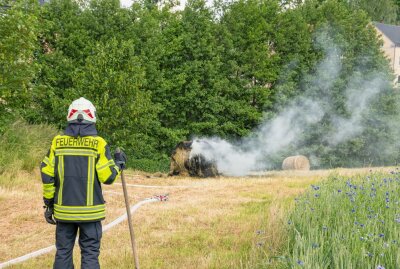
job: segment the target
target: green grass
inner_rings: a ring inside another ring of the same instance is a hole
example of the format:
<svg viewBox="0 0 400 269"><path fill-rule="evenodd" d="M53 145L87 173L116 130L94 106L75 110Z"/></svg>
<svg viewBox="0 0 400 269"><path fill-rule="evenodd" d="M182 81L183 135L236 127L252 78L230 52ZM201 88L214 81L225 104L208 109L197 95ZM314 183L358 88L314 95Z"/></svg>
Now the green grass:
<svg viewBox="0 0 400 269"><path fill-rule="evenodd" d="M296 206L288 219L287 230L288 239L285 256L281 260L284 268L383 268L397 268L400 263L400 258L398 254L400 235L400 221L399 200L400 184L399 173L395 172L389 173L370 173L369 175L348 177L338 176L332 176L319 185L314 185L303 195L296 199Z"/></svg>
<svg viewBox="0 0 400 269"><path fill-rule="evenodd" d="M30 125L23 121L17 121L8 126L0 137L0 186L11 186L15 184L16 173L21 171L21 170L29 172L40 166L41 161L50 147L51 140L57 132L55 128L47 125Z"/></svg>

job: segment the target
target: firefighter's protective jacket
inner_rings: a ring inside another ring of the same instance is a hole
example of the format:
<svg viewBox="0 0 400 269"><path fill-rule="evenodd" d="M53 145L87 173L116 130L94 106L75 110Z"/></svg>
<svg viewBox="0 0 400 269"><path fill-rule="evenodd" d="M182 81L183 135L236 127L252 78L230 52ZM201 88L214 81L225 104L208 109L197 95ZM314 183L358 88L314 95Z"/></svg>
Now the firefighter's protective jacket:
<svg viewBox="0 0 400 269"><path fill-rule="evenodd" d="M66 130L66 134L57 136L53 139L50 150L42 162L41 166L41 170L43 185L43 196L45 200L54 200L54 217L57 221L66 222L83 222L104 220L105 216L105 202L102 194L101 183L108 184L112 184L119 174L121 170L115 164L111 156L109 148L105 140L98 136L93 124L92 128L84 125L79 126L73 125L69 125Z"/></svg>

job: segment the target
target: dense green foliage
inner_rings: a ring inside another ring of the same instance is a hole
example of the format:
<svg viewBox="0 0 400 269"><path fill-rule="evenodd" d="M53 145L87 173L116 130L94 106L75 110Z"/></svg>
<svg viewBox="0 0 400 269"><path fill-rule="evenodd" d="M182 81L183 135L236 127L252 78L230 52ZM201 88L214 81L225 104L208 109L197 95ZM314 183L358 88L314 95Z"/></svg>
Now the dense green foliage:
<svg viewBox="0 0 400 269"><path fill-rule="evenodd" d="M397 15L399 7L399 3L395 0L383 0L379 1L363 0L350 0L349 2L352 7L356 9L361 9L367 12L373 21L383 22L385 23L394 24L399 21Z"/></svg>
<svg viewBox="0 0 400 269"><path fill-rule="evenodd" d="M311 185L312 189L296 199L296 206L289 218L287 226L288 232L287 252L281 261L290 268L396 268L400 262L400 258L398 254L400 230L400 216L398 212L398 193L400 189L399 173L396 171L391 174L380 174L372 173L367 176L361 176L348 178L344 177L333 176L319 186Z"/></svg>
<svg viewBox="0 0 400 269"><path fill-rule="evenodd" d="M314 156L318 166L327 167L348 166L359 167L373 165L393 165L399 162L399 147L397 141L400 117L399 108L400 96L398 91L392 91L391 76L386 60L378 53L381 41L374 39L375 31L371 26L366 27L368 19L364 12L355 12L343 5L339 5L333 1L327 2L316 9L308 4L304 6L303 12L308 14L305 18L308 23L319 29L325 29L317 38L317 43L325 54L340 53L340 64L333 64L334 60L317 65L315 69L304 76L302 84L294 84L293 93L298 88L302 89L308 98L322 100L323 110L327 112L321 121L309 127L297 145L293 145L287 152L286 156L291 152L300 152L308 156ZM358 94L366 95L375 87L380 88L379 93L366 110L361 113L359 121L352 126L348 126L349 129L356 129L358 124L363 125L363 131L359 134L344 140L339 143L332 143L331 137L334 132L341 131L333 129L338 117L348 121L356 113L356 106L360 105L357 100L362 99ZM378 86L374 86L375 78L385 81ZM333 76L334 69L338 69L338 76ZM357 95L351 96L356 91ZM316 54L322 52L317 50Z"/></svg>
<svg viewBox="0 0 400 269"><path fill-rule="evenodd" d="M37 35L39 34L38 15L37 4L34 0L30 1L18 2L3 0L0 3L1 8L6 8L12 2L13 8L7 9L7 15L1 15L4 10L0 9L0 122L4 123L0 125L0 131L3 131L5 126L4 122L10 122L9 119L16 110L23 112L29 105L29 97L32 86L32 80L38 68L34 53L37 46Z"/></svg>
<svg viewBox="0 0 400 269"><path fill-rule="evenodd" d="M271 118L284 108L293 98L304 93L321 94L324 88L316 86L311 79L318 71L318 62L326 56L326 48L317 42L319 32L327 30L333 43L343 51L343 68L330 93L334 104L330 108L334 114L346 116L344 105L345 85L358 73L371 74L379 72L390 78L391 74L386 61L379 50L380 44L369 20L378 18L362 10L366 2L330 0L326 1L310 0L303 3L289 0L291 8L277 0L241 0L230 3L218 3L209 8L204 0L190 0L183 11L173 11L173 5L164 2L148 1L137 2L129 9L121 8L118 0L93 0L89 1L53 0L41 6L34 1L19 0L1 12L0 19L0 131L4 132L8 121L20 116L31 123L49 123L63 129L68 105L73 99L83 96L94 103L98 111L98 129L111 145L125 148L135 167L153 170L166 166L169 153L178 141L198 136L215 136L235 140L248 135L263 121ZM388 151L388 144L394 142L395 128L390 128L397 120L398 95L388 84L373 108L364 117L367 128L357 137L339 145L330 145L323 138L331 128L332 120L326 117L323 123L311 128L292 151L314 156L319 160L318 166L355 166L369 164L394 164L397 160L397 145ZM374 141L380 143L385 150L378 150ZM3 5L9 4L4 0L0 0Z"/></svg>

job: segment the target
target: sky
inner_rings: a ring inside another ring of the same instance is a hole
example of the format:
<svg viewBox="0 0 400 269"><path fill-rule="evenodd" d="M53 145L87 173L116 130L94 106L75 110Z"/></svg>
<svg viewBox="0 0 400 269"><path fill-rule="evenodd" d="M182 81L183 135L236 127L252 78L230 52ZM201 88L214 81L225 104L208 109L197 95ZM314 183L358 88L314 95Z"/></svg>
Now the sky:
<svg viewBox="0 0 400 269"><path fill-rule="evenodd" d="M123 7L129 7L131 6L133 1L131 0L120 0L122 8ZM183 10L183 8L185 4L186 0L180 0L180 6Z"/></svg>
<svg viewBox="0 0 400 269"><path fill-rule="evenodd" d="M132 1L130 0L121 0L121 3L122 7L129 7L132 3Z"/></svg>

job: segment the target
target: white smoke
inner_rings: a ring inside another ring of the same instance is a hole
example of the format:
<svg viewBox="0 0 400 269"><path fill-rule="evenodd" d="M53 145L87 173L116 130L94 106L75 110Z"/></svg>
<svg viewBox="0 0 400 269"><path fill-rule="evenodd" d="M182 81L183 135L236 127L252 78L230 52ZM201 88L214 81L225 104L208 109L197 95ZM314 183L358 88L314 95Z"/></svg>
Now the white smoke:
<svg viewBox="0 0 400 269"><path fill-rule="evenodd" d="M228 175L238 176L247 174L250 170L254 168L257 162L257 159L259 152L253 150L253 149L245 151L239 147L219 138L212 138L210 139L203 139L199 140L195 139L192 144L192 149L190 154L190 158L198 154L202 154L206 159L211 161L215 161L217 165L218 171L223 174Z"/></svg>
<svg viewBox="0 0 400 269"><path fill-rule="evenodd" d="M336 145L352 138L361 133L363 129L361 122L364 111L368 109L371 102L384 87L387 82L383 78L383 74L375 74L371 78L367 79L359 73L357 73L350 82L346 92L346 109L352 113L349 118L340 117L336 116L333 121L335 128L335 130L328 140L331 145Z"/></svg>
<svg viewBox="0 0 400 269"><path fill-rule="evenodd" d="M333 119L333 131L327 136L327 142L333 146L355 137L364 130L361 122L363 114L369 107L371 103L387 82L382 74L376 74L367 79L362 72L356 72L347 84L344 96L345 100L345 107L348 113L347 117L332 115L333 108L331 94L335 87L334 83L340 75L342 68L341 60L343 56L339 48L333 45L334 43L325 32L321 32L317 39L317 45L325 48L325 57L316 68L316 72L311 77L311 89L306 91L300 96L296 98L272 120L266 121L251 135L234 144L219 138L195 138L192 147L192 155L201 153L207 159L215 162L220 173L232 176L242 176L256 170L265 170L270 164L266 163L265 156L273 155L296 144L309 127L318 123L328 114Z"/></svg>

